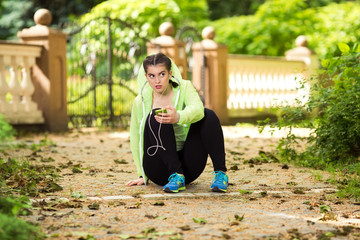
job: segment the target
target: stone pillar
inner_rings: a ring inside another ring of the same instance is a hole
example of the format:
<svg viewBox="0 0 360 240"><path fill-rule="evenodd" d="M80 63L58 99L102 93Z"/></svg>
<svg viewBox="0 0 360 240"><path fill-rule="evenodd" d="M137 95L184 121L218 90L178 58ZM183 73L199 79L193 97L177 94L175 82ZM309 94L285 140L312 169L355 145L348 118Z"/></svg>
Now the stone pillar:
<svg viewBox="0 0 360 240"><path fill-rule="evenodd" d="M305 36L301 35L296 38L295 43L296 43L296 47L292 49L285 52L285 56L287 60L303 61L306 64L307 68L307 72L305 73L305 77L309 79L310 78L314 75L319 67L319 63L317 55L311 50L307 47L307 40Z"/></svg>
<svg viewBox="0 0 360 240"><path fill-rule="evenodd" d="M165 22L160 25L159 30L160 36L154 39L147 43L147 54L156 53L162 52L173 60L178 67L181 72L183 79L188 79L187 74L188 69L187 68L187 59L185 49L185 43L179 40L176 40L173 36L175 32L173 24L169 22Z"/></svg>
<svg viewBox="0 0 360 240"><path fill-rule="evenodd" d="M198 91L205 104L205 107L209 108L215 111L219 118L222 124L226 124L228 122L227 99L227 85L228 81L227 68L227 62L228 50L227 46L217 43L213 40L215 36L215 31L213 27L205 27L202 32L202 37L205 39L200 42L194 44L192 48L194 65L193 68L193 84Z"/></svg>
<svg viewBox="0 0 360 240"><path fill-rule="evenodd" d="M66 34L51 28L49 26L52 20L52 15L47 9L39 9L34 16L34 20L36 25L27 29L24 29L17 34L18 38L23 42L42 46L41 56L36 61L36 65L33 67L32 76L34 83L35 91L32 97L34 101L38 104L40 110L42 110L44 115L46 129L52 131L61 131L67 129L67 90L66 83L67 79L66 68Z"/></svg>

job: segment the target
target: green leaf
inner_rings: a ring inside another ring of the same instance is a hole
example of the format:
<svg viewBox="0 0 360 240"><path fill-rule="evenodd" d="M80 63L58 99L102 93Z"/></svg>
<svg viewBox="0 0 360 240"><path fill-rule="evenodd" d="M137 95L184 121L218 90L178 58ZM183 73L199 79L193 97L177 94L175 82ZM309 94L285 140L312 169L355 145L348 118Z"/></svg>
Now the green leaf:
<svg viewBox="0 0 360 240"><path fill-rule="evenodd" d="M327 212L331 212L331 210L332 210L330 206L324 205L320 205L319 208L320 208L320 212L323 213Z"/></svg>
<svg viewBox="0 0 360 240"><path fill-rule="evenodd" d="M350 47L345 43L341 43L343 42L339 43L338 42L338 47L342 53L348 53L350 51Z"/></svg>
<svg viewBox="0 0 360 240"><path fill-rule="evenodd" d="M328 68L329 64L330 64L330 60L328 59L321 59L321 64L324 68Z"/></svg>
<svg viewBox="0 0 360 240"><path fill-rule="evenodd" d="M125 234L121 234L123 235L118 235L118 237L120 237L122 239L127 239L131 238L131 235Z"/></svg>
<svg viewBox="0 0 360 240"><path fill-rule="evenodd" d="M239 193L242 194L252 194L252 191L247 190L239 189Z"/></svg>
<svg viewBox="0 0 360 240"><path fill-rule="evenodd" d="M236 214L234 216L235 220L240 221L242 221L244 218L244 214L241 216L240 216Z"/></svg>
<svg viewBox="0 0 360 240"><path fill-rule="evenodd" d="M195 223L206 224L207 222L207 220L200 218L193 218L193 220Z"/></svg>

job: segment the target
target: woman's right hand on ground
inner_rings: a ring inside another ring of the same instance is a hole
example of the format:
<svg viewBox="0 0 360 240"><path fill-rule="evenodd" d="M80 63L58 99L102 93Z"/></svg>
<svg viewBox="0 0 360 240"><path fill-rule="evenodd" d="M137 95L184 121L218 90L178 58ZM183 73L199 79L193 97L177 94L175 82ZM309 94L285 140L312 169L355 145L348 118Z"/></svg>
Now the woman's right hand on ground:
<svg viewBox="0 0 360 240"><path fill-rule="evenodd" d="M139 178L135 180L132 180L126 183L125 185L128 186L139 185L137 186L142 185L144 185L144 180L143 178Z"/></svg>

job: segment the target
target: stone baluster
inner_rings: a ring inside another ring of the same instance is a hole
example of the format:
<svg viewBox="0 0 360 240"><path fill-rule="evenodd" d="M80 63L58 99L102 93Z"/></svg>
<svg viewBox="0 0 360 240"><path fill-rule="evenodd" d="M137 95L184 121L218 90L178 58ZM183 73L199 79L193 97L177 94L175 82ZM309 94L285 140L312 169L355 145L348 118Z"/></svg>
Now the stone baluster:
<svg viewBox="0 0 360 240"><path fill-rule="evenodd" d="M6 70L6 65L5 65L3 56L0 56L0 114L5 114L5 113L10 111L10 106L6 99L6 95L9 91L10 90L6 80L5 72Z"/></svg>
<svg viewBox="0 0 360 240"><path fill-rule="evenodd" d="M32 82L30 78L30 67L35 63L35 59L33 58L23 57L22 79L21 83L22 95L22 99L21 103L22 103L25 109L25 111L30 113L36 111L37 111L37 105L32 101L31 97L35 90L35 89Z"/></svg>
<svg viewBox="0 0 360 240"><path fill-rule="evenodd" d="M12 97L10 104L11 104L13 112L17 114L20 112L21 112L22 108L20 104L22 90L18 79L18 70L17 72L18 66L18 57L16 57L12 56L10 62L10 79L9 86L10 90L9 92L11 93Z"/></svg>
<svg viewBox="0 0 360 240"><path fill-rule="evenodd" d="M40 55L36 60L36 65L31 62L26 63L25 69L25 73L29 78L29 69L32 65L32 79L35 90L31 97L34 102L37 103L38 107L43 113L45 121L45 129L52 131L62 131L67 129L67 108L66 65L66 35L60 31L50 28L49 26L52 20L52 15L50 11L46 9L40 9L35 12L34 19L36 25L26 29L21 30L17 35L22 42L31 45L43 46ZM31 96L27 95L28 99L24 101L29 102ZM29 103L30 108L35 105Z"/></svg>

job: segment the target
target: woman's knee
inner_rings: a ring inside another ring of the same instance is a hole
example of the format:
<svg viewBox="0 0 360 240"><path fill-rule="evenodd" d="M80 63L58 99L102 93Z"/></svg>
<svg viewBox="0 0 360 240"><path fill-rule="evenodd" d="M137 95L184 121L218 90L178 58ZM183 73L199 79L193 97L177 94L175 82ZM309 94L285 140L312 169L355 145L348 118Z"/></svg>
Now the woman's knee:
<svg viewBox="0 0 360 240"><path fill-rule="evenodd" d="M221 122L220 121L218 117L214 111L210 109L206 108L205 109L204 111L206 119L209 119L217 122Z"/></svg>

